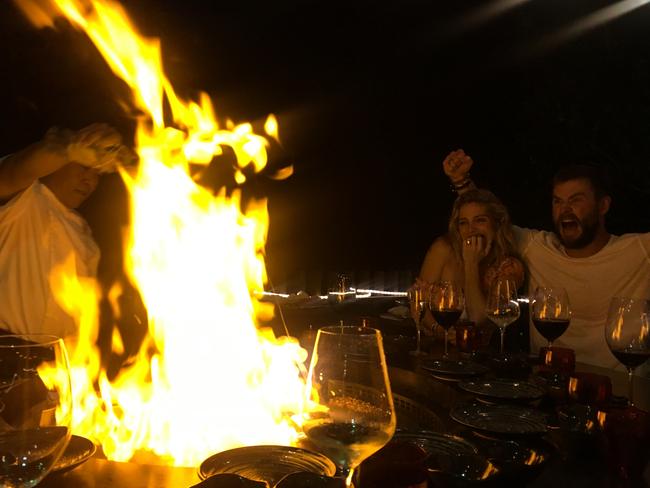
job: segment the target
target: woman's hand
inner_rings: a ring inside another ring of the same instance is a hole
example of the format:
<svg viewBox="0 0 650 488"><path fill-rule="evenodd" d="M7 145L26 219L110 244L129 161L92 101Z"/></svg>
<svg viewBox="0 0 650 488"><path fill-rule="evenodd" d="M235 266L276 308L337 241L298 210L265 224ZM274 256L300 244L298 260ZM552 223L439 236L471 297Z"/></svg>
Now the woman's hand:
<svg viewBox="0 0 650 488"><path fill-rule="evenodd" d="M457 184L463 182L468 178L470 170L473 164L473 159L461 149L459 149L449 153L443 162L443 170L450 180L452 184Z"/></svg>
<svg viewBox="0 0 650 488"><path fill-rule="evenodd" d="M470 236L463 240L462 247L462 255L465 266L478 266L480 260L488 254L490 249L491 245L482 235L473 235L475 236Z"/></svg>

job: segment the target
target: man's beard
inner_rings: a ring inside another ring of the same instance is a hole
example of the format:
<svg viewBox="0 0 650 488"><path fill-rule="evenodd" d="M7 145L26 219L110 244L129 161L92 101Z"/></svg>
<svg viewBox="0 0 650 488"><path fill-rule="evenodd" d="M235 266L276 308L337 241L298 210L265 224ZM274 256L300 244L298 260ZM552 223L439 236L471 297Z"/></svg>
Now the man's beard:
<svg viewBox="0 0 650 488"><path fill-rule="evenodd" d="M572 214L568 215L566 214L557 219L555 223L555 230L564 247L568 249L580 249L585 247L593 242L597 233L599 224L597 211L595 211L585 216L582 221ZM568 217L572 218L577 224L579 226L580 232L578 236L574 238L564 237L562 231L562 220Z"/></svg>

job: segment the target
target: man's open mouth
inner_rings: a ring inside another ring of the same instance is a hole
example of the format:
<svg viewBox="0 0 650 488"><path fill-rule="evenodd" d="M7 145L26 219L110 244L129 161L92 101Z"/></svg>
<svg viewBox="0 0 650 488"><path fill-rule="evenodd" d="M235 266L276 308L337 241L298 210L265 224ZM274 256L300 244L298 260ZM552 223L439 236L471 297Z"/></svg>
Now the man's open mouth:
<svg viewBox="0 0 650 488"><path fill-rule="evenodd" d="M563 232L571 233L578 231L580 227L580 223L577 219L573 218L561 218L560 221L560 227Z"/></svg>

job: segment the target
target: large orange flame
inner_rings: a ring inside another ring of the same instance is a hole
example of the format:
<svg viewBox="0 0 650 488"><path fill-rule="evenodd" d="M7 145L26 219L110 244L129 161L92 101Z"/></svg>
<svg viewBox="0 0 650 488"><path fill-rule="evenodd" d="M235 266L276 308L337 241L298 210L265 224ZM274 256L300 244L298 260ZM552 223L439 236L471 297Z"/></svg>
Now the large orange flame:
<svg viewBox="0 0 650 488"><path fill-rule="evenodd" d="M162 461L178 465L195 465L213 452L237 446L266 443L291 444L297 435L288 414L299 411L304 386L300 376L305 354L295 340L276 340L271 332L257 327L257 318L270 316L273 312L255 299L253 291L263 289L266 278L263 252L268 226L266 201L253 202L242 212L239 192L213 194L195 183L189 173L189 163L207 164L228 145L237 157L236 181L246 181L242 170L250 165L258 173L266 164L267 139L254 133L250 124L218 124L210 98L204 93L197 102L182 102L163 73L158 41L140 37L120 4L107 0L16 0L21 9L39 26L52 26L54 16L64 16L76 27L87 33L115 72L132 90L135 105L150 116L138 122L136 140L140 163L135 177L121 171L131 195L132 221L126 245L126 270L140 291L148 312L150 333L133 364L111 383L99 366L98 354L93 345L97 329L97 288L79 281L70 262L63 265L51 278L62 306L78 320L81 332L78 344L71 346L75 403L73 431L99 441L110 460L130 460L138 451L153 451ZM277 121L271 115L264 126L268 134L277 138ZM173 127L168 124L163 113L163 101L170 105ZM289 169L277 177L289 176Z"/></svg>

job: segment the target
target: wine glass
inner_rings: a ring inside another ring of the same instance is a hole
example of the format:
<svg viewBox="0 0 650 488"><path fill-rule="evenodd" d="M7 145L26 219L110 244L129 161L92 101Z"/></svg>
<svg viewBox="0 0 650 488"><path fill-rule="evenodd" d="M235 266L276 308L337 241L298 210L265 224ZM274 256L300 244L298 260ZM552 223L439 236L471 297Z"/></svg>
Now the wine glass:
<svg viewBox="0 0 650 488"><path fill-rule="evenodd" d="M548 342L548 348L551 348L553 341L561 336L567 329L569 325L571 317L570 306L567 291L561 287L548 287L538 286L535 291L532 303L532 320L537 330Z"/></svg>
<svg viewBox="0 0 650 488"><path fill-rule="evenodd" d="M500 328L500 352L502 356L504 352L504 336L506 327L518 319L520 312L520 308L517 299L516 285L514 280L506 279L495 279L491 285L488 294L486 306L486 314L488 318Z"/></svg>
<svg viewBox="0 0 650 488"><path fill-rule="evenodd" d="M71 435L72 399L67 353L63 341L57 337L42 335L0 335L0 454L0 486L15 487L33 487L47 475L66 447Z"/></svg>
<svg viewBox="0 0 650 488"><path fill-rule="evenodd" d="M411 288L408 292L410 311L416 325L417 335L416 349L410 352L411 355L418 356L422 354L421 347L421 335L422 321L424 317L429 300L430 286L423 283L418 283Z"/></svg>
<svg viewBox="0 0 650 488"><path fill-rule="evenodd" d="M322 327L318 332L309 370L306 393L307 400L304 416L303 430L308 442L321 452L331 458L345 478L347 487L352 486L353 471L361 462L385 445L393 436L396 426L396 417L381 336L377 329L345 326Z"/></svg>
<svg viewBox="0 0 650 488"><path fill-rule="evenodd" d="M633 370L650 358L650 300L624 297L616 297L611 300L605 327L605 339L610 350L619 362L626 366L628 373L628 389L629 403L633 406Z"/></svg>
<svg viewBox="0 0 650 488"><path fill-rule="evenodd" d="M448 357L448 331L451 326L456 324L462 313L465 302L462 288L457 284L450 281L441 281L434 284L431 291L429 306L433 316L437 323L443 327L445 331L445 341L444 358Z"/></svg>
<svg viewBox="0 0 650 488"><path fill-rule="evenodd" d="M328 289L328 301L333 304L340 304L346 301L352 300L356 297L356 293L352 287L349 275L342 273L338 273L335 278L333 283Z"/></svg>

